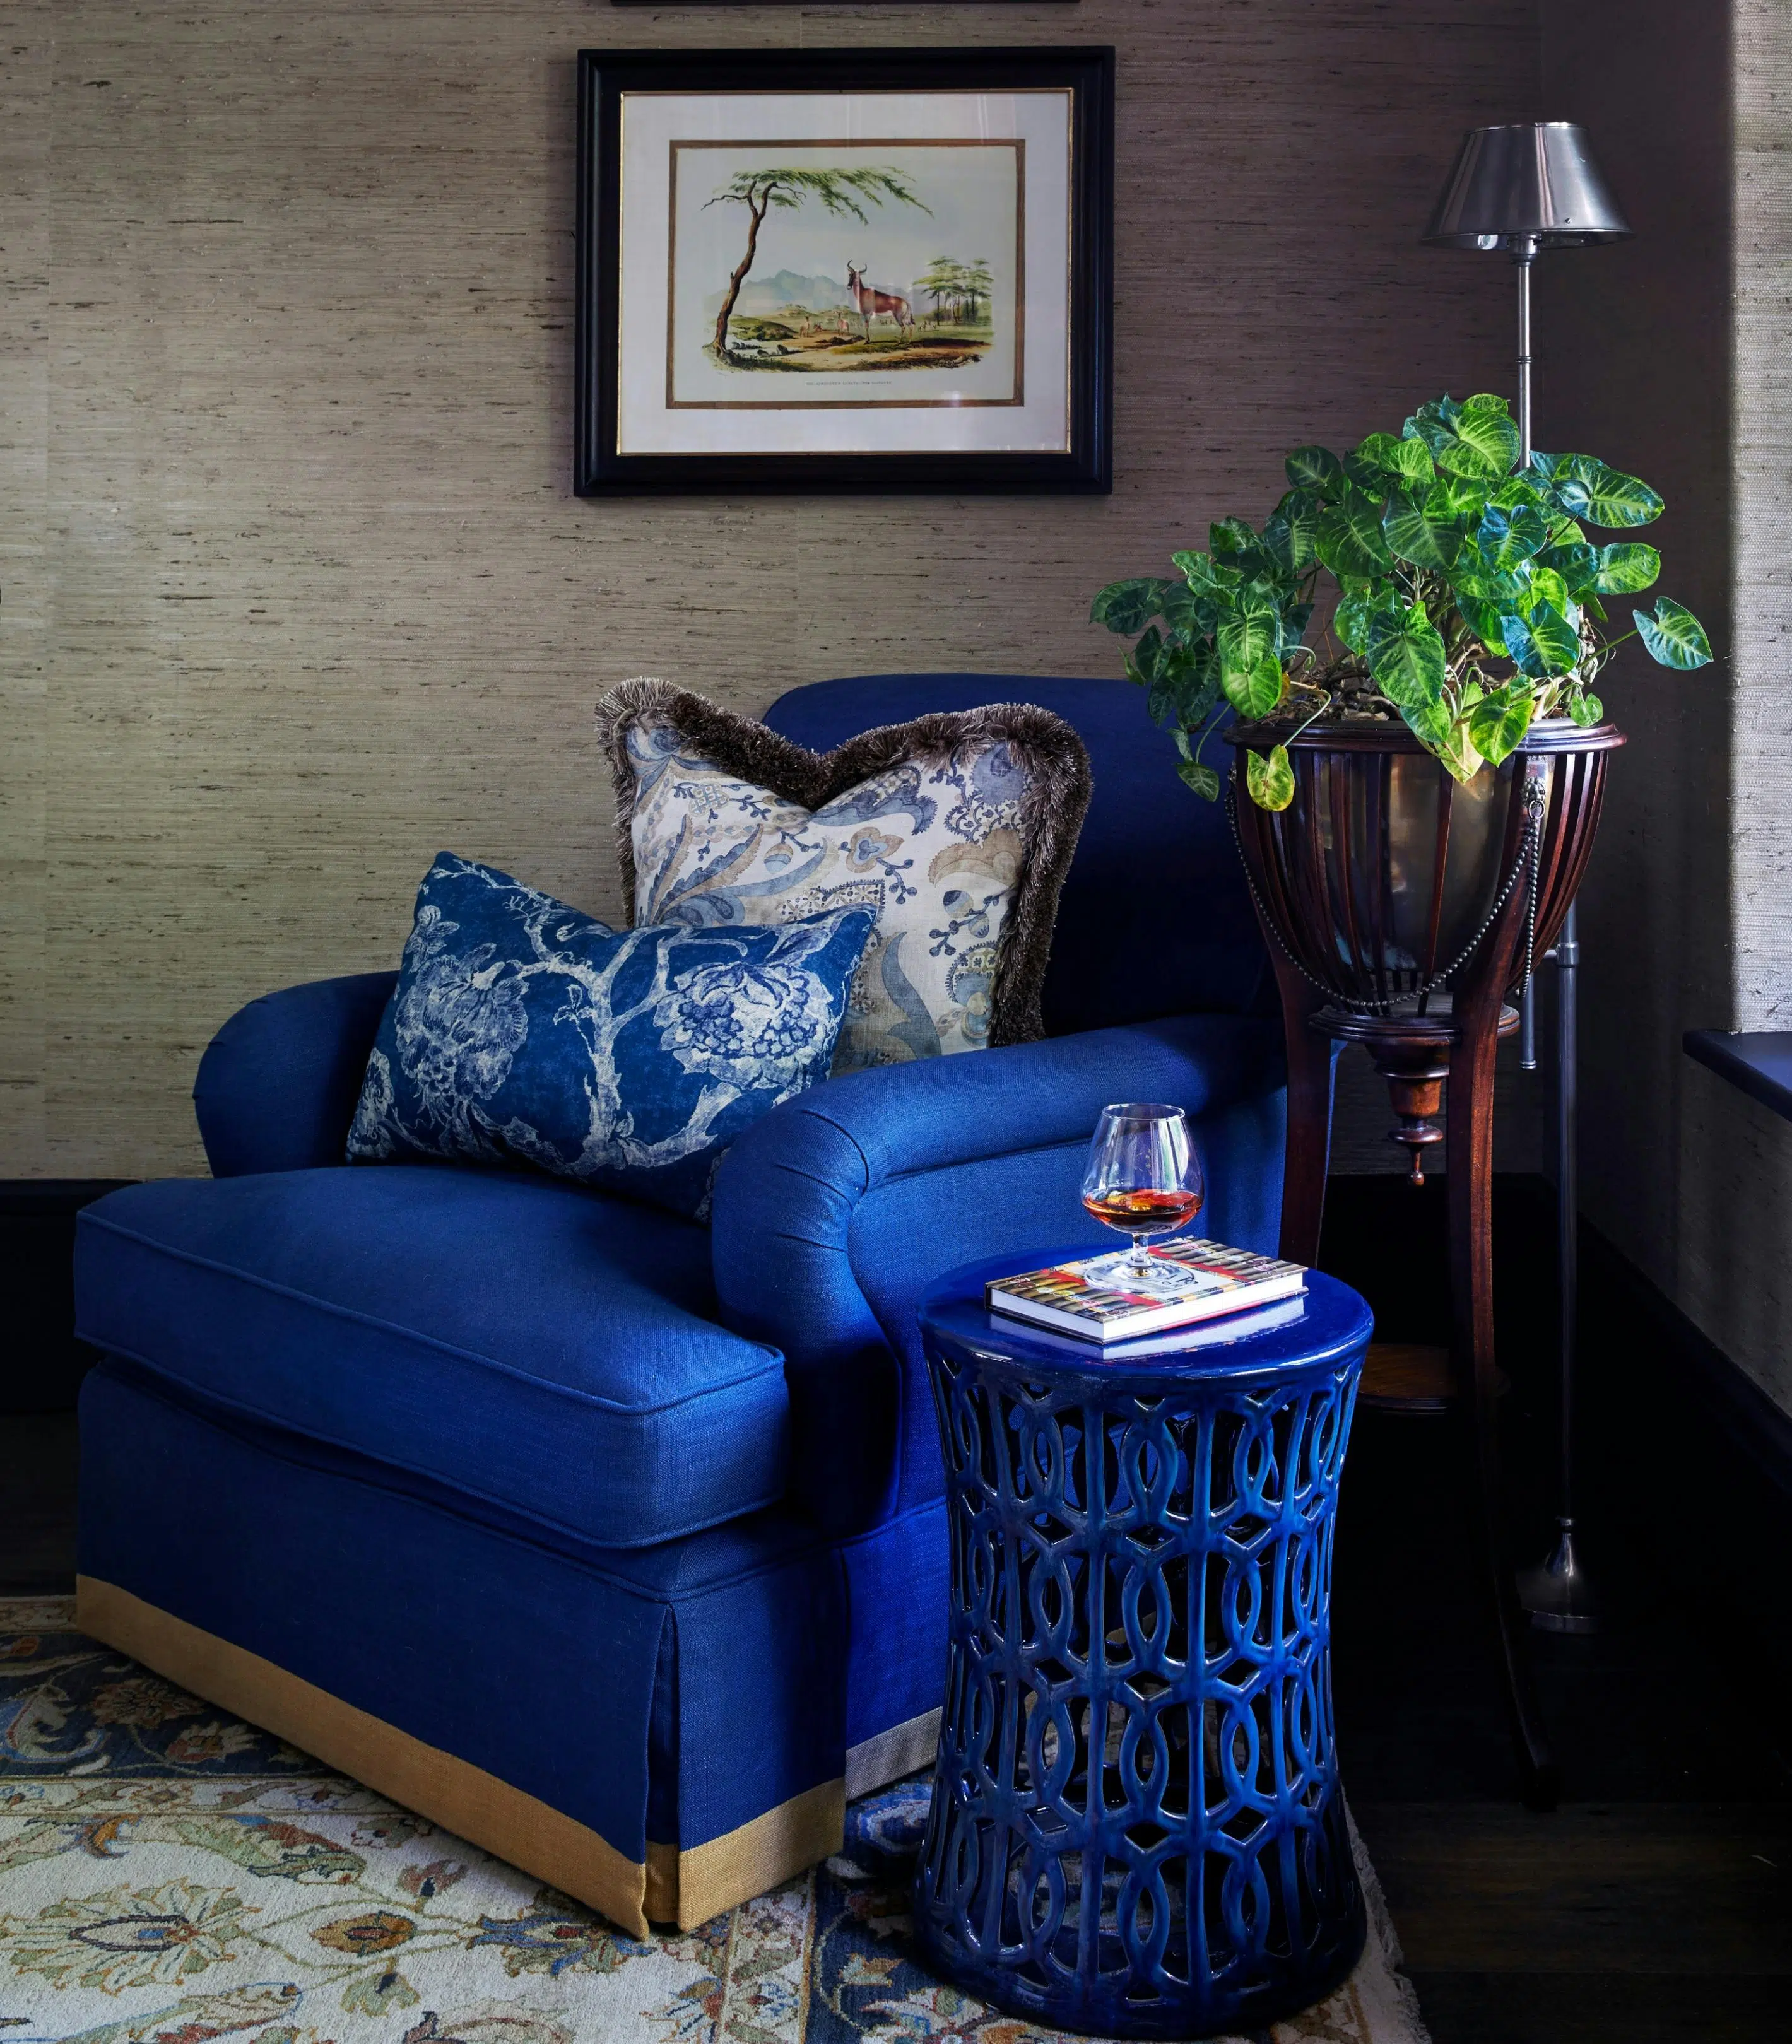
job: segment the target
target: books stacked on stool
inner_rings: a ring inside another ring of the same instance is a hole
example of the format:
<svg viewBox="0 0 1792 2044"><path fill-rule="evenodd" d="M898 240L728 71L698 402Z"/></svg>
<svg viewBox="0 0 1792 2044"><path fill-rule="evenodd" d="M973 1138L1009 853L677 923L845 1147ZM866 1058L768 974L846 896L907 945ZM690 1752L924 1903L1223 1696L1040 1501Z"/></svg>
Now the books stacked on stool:
<svg viewBox="0 0 1792 2044"><path fill-rule="evenodd" d="M1102 1347L1217 1320L1225 1322L1213 1338L1229 1340L1297 1316L1297 1304L1278 1316L1257 1317L1278 1304L1297 1300L1307 1289L1306 1266L1204 1239L1186 1239L1160 1245L1147 1251L1148 1269L1141 1274L1128 1252L1112 1252L991 1281L985 1289L988 1310Z"/></svg>

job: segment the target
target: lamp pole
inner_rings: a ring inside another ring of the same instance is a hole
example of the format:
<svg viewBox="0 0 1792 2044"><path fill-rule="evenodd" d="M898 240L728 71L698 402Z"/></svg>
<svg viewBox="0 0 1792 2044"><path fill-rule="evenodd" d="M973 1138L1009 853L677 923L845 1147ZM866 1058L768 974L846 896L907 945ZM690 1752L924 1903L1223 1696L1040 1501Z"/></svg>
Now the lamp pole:
<svg viewBox="0 0 1792 2044"><path fill-rule="evenodd" d="M1575 1548L1573 1485L1574 1390L1578 1342L1578 936L1576 904L1570 903L1556 944L1545 955L1557 968L1556 1124L1559 1383L1558 1538L1546 1561L1518 1574L1519 1600L1537 1629L1578 1633L1595 1630L1594 1599ZM1521 469L1528 469L1532 453L1532 402L1531 273L1540 245L1536 234L1516 235L1512 253L1517 282L1518 409ZM1536 1070L1534 974L1526 978L1521 999L1520 1066L1525 1072Z"/></svg>
<svg viewBox="0 0 1792 2044"><path fill-rule="evenodd" d="M1532 454L1532 421L1531 272L1537 252L1537 236L1526 233L1516 238L1512 255L1517 281L1518 378L1518 423L1521 438L1520 468L1528 470ZM1536 1070L1534 974L1528 974L1521 995L1520 1066L1526 1072Z"/></svg>

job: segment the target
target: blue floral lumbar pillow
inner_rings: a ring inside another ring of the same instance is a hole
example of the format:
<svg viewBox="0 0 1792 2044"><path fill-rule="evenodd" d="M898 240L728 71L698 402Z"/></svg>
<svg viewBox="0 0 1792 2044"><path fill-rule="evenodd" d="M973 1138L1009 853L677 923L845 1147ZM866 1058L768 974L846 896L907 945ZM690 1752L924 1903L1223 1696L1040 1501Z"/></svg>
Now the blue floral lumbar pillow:
<svg viewBox="0 0 1792 2044"><path fill-rule="evenodd" d="M701 1219L719 1158L749 1124L829 1073L852 978L874 927L869 909L846 908L779 927L723 930L678 924L617 932L492 868L443 852L421 885L396 988L380 1024L346 1149L351 1161L443 1158L531 1164L583 1182L619 1189Z"/></svg>

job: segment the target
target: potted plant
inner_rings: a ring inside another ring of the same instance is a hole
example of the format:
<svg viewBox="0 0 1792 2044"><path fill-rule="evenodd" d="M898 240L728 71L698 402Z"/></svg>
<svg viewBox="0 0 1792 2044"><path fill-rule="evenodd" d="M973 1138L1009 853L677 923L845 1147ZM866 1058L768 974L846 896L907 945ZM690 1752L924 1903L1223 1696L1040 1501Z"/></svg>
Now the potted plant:
<svg viewBox="0 0 1792 2044"><path fill-rule="evenodd" d="M1289 488L1260 530L1229 517L1211 528L1209 550L1175 554L1177 577L1117 582L1094 597L1092 619L1135 640L1125 663L1180 752L1179 774L1199 797L1217 799L1222 779L1202 754L1221 725L1245 770L1235 821L1259 914L1283 958L1332 1009L1328 1032L1362 1038L1386 1073L1447 1065L1447 1023L1414 1024L1443 1009L1484 936L1520 889L1529 925L1512 973L1548 946L1579 884L1598 816L1606 752L1623 740L1605 721L1594 683L1618 647L1633 636L1663 666L1690 670L1711 659L1706 635L1690 610L1664 597L1616 633L1603 601L1648 590L1659 573L1656 549L1636 540L1595 541L1587 528L1626 532L1658 517L1663 500L1646 484L1586 455L1521 455L1520 435L1504 398L1487 394L1424 404L1396 434L1374 432L1345 457L1313 445L1287 456ZM1422 1100L1395 1090L1417 1176L1421 1143L1437 1139Z"/></svg>

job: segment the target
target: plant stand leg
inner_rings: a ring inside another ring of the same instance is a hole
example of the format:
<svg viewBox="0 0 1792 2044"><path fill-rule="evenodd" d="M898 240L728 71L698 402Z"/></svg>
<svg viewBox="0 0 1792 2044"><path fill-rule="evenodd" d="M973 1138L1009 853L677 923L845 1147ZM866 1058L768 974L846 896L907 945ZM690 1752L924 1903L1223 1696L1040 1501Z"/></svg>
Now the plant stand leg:
<svg viewBox="0 0 1792 2044"><path fill-rule="evenodd" d="M1310 1266L1317 1263L1328 1172L1336 1050L1333 1042L1310 1025L1324 1001L1285 961L1277 961L1285 1024L1288 1071L1287 1120L1279 1252L1282 1258Z"/></svg>
<svg viewBox="0 0 1792 2044"><path fill-rule="evenodd" d="M1461 1032L1452 1057L1448 1082L1447 1150L1455 1369L1468 1408L1479 1483L1478 1531L1517 1754L1527 1802L1540 1809L1553 1808L1559 1795L1559 1778L1536 1694L1530 1663L1527 1623L1517 1598L1504 1517L1504 1493L1498 1440L1491 1247L1492 1147L1495 1062L1500 1003L1496 993L1491 1000L1474 1000L1458 1018Z"/></svg>

